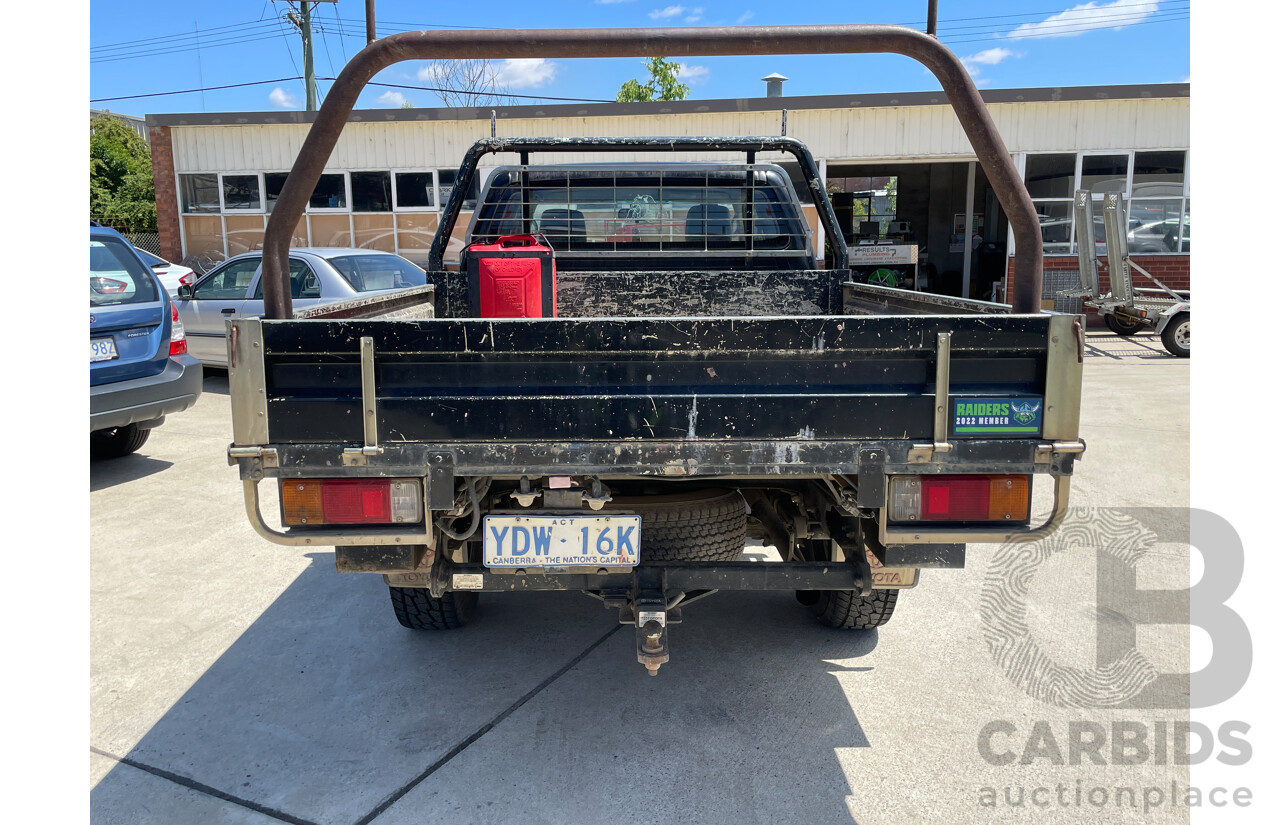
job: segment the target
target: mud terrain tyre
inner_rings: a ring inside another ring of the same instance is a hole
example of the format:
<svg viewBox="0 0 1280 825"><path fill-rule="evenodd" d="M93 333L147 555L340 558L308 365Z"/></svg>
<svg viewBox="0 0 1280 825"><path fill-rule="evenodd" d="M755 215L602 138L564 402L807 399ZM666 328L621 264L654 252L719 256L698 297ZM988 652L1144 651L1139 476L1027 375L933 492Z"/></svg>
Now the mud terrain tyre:
<svg viewBox="0 0 1280 825"><path fill-rule="evenodd" d="M861 597L849 590L829 591L815 591L818 597L809 606L819 622L829 627L841 629L870 629L886 624L893 615L899 593L899 589L881 589L872 591L871 596Z"/></svg>
<svg viewBox="0 0 1280 825"><path fill-rule="evenodd" d="M390 597L396 618L403 627L415 630L445 630L459 628L467 624L473 618L479 594L472 592L450 592L439 598L432 597L428 588L413 588L389 587Z"/></svg>
<svg viewBox="0 0 1280 825"><path fill-rule="evenodd" d="M633 512L641 516L641 533L640 556L642 561L732 561L739 558L745 547L747 519L746 502L737 490L709 489L676 496L647 496L619 497L610 502L608 509Z"/></svg>

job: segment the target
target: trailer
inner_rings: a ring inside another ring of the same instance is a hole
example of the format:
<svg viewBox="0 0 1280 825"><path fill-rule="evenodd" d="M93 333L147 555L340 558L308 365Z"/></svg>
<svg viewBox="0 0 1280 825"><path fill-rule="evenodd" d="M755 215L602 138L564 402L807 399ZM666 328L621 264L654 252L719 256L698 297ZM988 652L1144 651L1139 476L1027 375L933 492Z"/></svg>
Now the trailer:
<svg viewBox="0 0 1280 825"><path fill-rule="evenodd" d="M1104 293L1101 288L1098 270L1097 244L1087 240L1089 233L1083 227L1095 227L1095 202L1091 192L1082 189L1075 192L1074 210L1079 248L1080 289L1059 291L1059 297L1084 297L1084 306L1097 311L1111 330L1122 337L1132 335L1144 329L1152 329L1159 336L1166 350L1175 357L1190 357L1190 290L1176 290L1168 287L1132 260L1128 247L1128 210L1122 193L1107 193L1103 200L1103 224L1107 267L1110 277L1110 289ZM1133 287L1133 271L1155 283L1157 288Z"/></svg>

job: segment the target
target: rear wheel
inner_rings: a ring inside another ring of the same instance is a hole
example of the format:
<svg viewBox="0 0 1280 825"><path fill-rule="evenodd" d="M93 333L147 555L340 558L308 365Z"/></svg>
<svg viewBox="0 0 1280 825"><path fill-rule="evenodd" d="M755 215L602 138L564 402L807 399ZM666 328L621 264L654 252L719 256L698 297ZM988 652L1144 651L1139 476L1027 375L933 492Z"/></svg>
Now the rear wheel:
<svg viewBox="0 0 1280 825"><path fill-rule="evenodd" d="M389 587L390 597L397 620L404 627L416 630L443 630L460 628L468 623L474 615L479 594L472 592L450 592L438 598L432 596L429 590L422 588L411 588Z"/></svg>
<svg viewBox="0 0 1280 825"><path fill-rule="evenodd" d="M876 589L868 596L862 597L850 590L824 591L807 591L807 595L816 593L816 597L801 598L802 603L807 604L819 622L829 627L841 629L870 629L886 624L893 615L899 593L898 589Z"/></svg>
<svg viewBox="0 0 1280 825"><path fill-rule="evenodd" d="M119 458L137 451L148 440L150 429L140 429L135 423L124 426L90 432L90 454L93 459Z"/></svg>
<svg viewBox="0 0 1280 825"><path fill-rule="evenodd" d="M1166 350L1176 357L1190 357L1190 313L1180 313L1169 321L1161 333L1161 339Z"/></svg>
<svg viewBox="0 0 1280 825"><path fill-rule="evenodd" d="M745 499L737 490L712 489L676 496L640 496L614 498L608 508L633 512L641 516L641 558L646 561L730 561L738 559L745 547L747 519Z"/></svg>
<svg viewBox="0 0 1280 825"><path fill-rule="evenodd" d="M1119 336L1132 336L1143 330L1144 324L1134 320L1125 318L1114 314L1105 314L1104 321L1108 328Z"/></svg>

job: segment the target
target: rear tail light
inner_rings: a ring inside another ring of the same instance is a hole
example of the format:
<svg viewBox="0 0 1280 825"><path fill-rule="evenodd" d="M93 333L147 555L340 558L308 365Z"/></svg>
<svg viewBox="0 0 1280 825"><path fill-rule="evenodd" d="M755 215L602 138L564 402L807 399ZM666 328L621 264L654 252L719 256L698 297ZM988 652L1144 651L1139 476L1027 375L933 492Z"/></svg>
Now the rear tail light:
<svg viewBox="0 0 1280 825"><path fill-rule="evenodd" d="M422 497L419 482L414 479L312 479L282 479L281 486L282 521L288 526L338 524L411 524L422 520Z"/></svg>
<svg viewBox="0 0 1280 825"><path fill-rule="evenodd" d="M182 275L179 279L179 284L188 286L194 283L196 276L196 272L192 271Z"/></svg>
<svg viewBox="0 0 1280 825"><path fill-rule="evenodd" d="M171 331L169 353L170 357L187 353L187 343L185 339L185 329L178 312L176 305L171 304Z"/></svg>
<svg viewBox="0 0 1280 825"><path fill-rule="evenodd" d="M92 290L101 294L114 294L123 292L128 288L128 283L123 281L102 276L91 276L89 279Z"/></svg>
<svg viewBox="0 0 1280 825"><path fill-rule="evenodd" d="M893 477L890 482L889 519L893 522L1020 522L1029 519L1030 477L1022 475L924 475Z"/></svg>

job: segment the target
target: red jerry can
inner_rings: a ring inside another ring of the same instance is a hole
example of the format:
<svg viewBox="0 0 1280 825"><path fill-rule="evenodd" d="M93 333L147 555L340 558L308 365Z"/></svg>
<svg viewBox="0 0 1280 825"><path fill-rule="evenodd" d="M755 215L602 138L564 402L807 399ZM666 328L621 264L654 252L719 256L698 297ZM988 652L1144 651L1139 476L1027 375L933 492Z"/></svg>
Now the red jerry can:
<svg viewBox="0 0 1280 825"><path fill-rule="evenodd" d="M553 250L537 237L530 235L500 236L494 244L471 244L467 254L467 269L472 317L487 318L543 318L556 317L556 274Z"/></svg>

